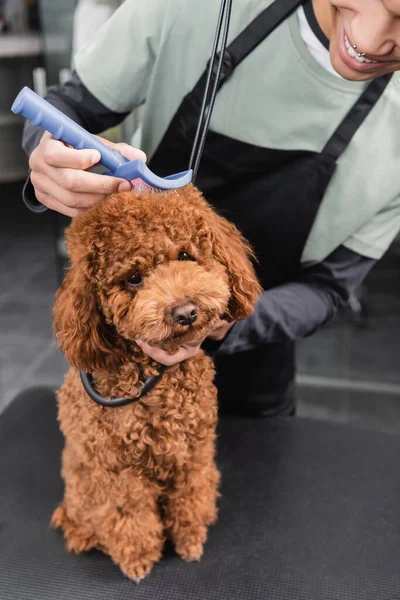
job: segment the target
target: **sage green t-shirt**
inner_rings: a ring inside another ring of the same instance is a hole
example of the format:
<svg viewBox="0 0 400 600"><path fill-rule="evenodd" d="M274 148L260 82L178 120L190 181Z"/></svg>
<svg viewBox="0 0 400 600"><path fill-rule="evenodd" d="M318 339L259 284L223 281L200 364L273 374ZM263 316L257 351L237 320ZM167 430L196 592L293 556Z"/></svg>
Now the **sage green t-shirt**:
<svg viewBox="0 0 400 600"><path fill-rule="evenodd" d="M75 67L83 83L98 100L115 112L127 112L144 103L142 147L149 157L154 153L184 95L192 89L204 70L211 51L220 4L219 0L126 0L99 32L94 41L83 49L75 58ZM218 94L210 125L212 130L242 141L269 148L320 151L365 87L364 83L346 81L327 71L312 57L301 38L297 14L293 14L254 50L237 68ZM326 191L301 259L304 264L322 260L341 244L365 256L376 259L382 256L400 229L400 74L395 74L384 93L338 161L338 167ZM273 0L234 0L228 41L233 39Z"/></svg>

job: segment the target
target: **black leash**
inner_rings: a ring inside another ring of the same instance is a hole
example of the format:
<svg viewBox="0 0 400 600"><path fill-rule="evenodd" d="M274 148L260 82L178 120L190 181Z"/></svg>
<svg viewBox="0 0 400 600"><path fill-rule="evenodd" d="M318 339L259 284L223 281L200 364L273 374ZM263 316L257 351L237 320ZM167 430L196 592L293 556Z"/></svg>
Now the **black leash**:
<svg viewBox="0 0 400 600"><path fill-rule="evenodd" d="M146 394L151 391L161 378L162 375L167 368L165 365L160 365L158 374L147 379L146 380L140 393L137 397L131 398L114 398L109 400L98 393L94 387L92 375L80 370L80 377L85 391L93 401L102 406L109 407L119 407L138 401Z"/></svg>
<svg viewBox="0 0 400 600"><path fill-rule="evenodd" d="M200 114L188 168L193 170L192 182L195 182L204 148L212 112L224 63L230 20L232 4L232 0L222 0L217 25L209 66ZM223 27L221 49L217 51L221 35L222 25ZM210 90L213 83L213 85L210 96Z"/></svg>

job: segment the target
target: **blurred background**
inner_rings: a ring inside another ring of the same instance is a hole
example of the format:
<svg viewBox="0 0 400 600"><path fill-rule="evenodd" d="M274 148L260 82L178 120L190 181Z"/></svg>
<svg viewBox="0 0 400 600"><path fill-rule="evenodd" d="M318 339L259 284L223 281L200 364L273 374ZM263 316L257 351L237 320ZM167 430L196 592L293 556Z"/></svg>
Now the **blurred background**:
<svg viewBox="0 0 400 600"><path fill-rule="evenodd" d="M61 280L65 263L62 231L66 221L49 212L39 215L30 213L21 201L21 190L28 171L27 159L20 148L23 119L11 114L10 107L19 90L26 84L43 96L48 87L68 77L75 51L89 40L120 4L119 0L0 0L0 301L0 413L20 391L32 387L58 387L62 380L67 365L52 340L51 312L54 294ZM346 422L388 431L400 431L400 237L372 272L338 319L298 345L298 378L300 401L299 414L318 419ZM119 128L108 133L109 138L129 141L140 124L140 114L134 114Z"/></svg>

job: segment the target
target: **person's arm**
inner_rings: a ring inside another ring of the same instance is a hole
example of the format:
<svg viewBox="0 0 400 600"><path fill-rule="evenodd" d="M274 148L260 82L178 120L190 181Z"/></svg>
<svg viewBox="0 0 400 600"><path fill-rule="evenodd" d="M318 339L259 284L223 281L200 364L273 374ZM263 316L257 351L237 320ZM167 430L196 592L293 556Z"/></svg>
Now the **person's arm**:
<svg viewBox="0 0 400 600"><path fill-rule="evenodd" d="M374 259L368 258L341 246L321 263L305 268L297 281L291 282L264 292L252 315L244 321L236 323L222 342L218 343L206 341L205 346L219 354L230 354L249 350L265 344L302 338L311 334L319 327L331 319L348 300L350 295L361 283L375 263Z"/></svg>

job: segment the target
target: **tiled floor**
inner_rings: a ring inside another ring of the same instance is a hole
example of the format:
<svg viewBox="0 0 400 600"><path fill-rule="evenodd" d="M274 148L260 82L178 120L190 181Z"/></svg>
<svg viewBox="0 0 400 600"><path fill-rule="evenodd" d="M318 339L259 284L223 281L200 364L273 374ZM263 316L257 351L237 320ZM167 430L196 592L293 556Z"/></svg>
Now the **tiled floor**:
<svg viewBox="0 0 400 600"><path fill-rule="evenodd" d="M300 395L299 414L317 418L356 423L380 429L400 431L400 261L400 256L394 248L367 279L369 319L363 327L355 326L344 315L336 322L299 344L299 367ZM34 215L23 206L20 197L21 184L0 186L0 319L0 411L8 404L19 391L34 386L59 386L66 368L65 360L55 347L52 340L51 312L54 294L57 288L54 242L54 214Z"/></svg>

